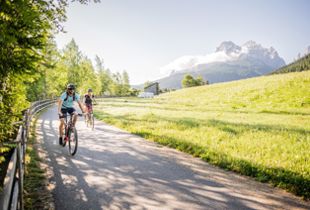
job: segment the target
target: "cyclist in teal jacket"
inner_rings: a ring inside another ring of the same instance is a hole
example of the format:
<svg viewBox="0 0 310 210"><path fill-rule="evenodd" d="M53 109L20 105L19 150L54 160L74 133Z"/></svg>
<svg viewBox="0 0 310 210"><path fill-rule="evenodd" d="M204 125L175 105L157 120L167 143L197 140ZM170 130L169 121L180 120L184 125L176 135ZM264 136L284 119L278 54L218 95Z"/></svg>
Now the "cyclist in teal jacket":
<svg viewBox="0 0 310 210"><path fill-rule="evenodd" d="M75 126L77 119L77 113L74 107L74 103L72 102L77 102L80 108L83 113L85 112L85 109L82 102L81 103L79 94L75 93L75 87L73 84L69 84L68 83L66 92L62 93L62 94L60 97L58 104L58 113L60 121L59 130L59 144L62 145L62 143L63 139L62 139L64 127L64 118L61 118L61 116L68 114L73 114L73 126Z"/></svg>

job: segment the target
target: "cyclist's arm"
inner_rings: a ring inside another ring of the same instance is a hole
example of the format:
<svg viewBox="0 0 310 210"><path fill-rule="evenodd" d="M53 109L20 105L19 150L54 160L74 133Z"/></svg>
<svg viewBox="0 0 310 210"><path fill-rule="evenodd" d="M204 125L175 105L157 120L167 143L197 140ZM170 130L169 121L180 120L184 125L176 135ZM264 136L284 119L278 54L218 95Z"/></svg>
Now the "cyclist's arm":
<svg viewBox="0 0 310 210"><path fill-rule="evenodd" d="M95 97L93 94L92 99L94 102L94 104L97 104L97 100L96 102Z"/></svg>
<svg viewBox="0 0 310 210"><path fill-rule="evenodd" d="M58 114L61 115L62 115L61 109L63 101L61 100L63 99L59 99L58 102Z"/></svg>
<svg viewBox="0 0 310 210"><path fill-rule="evenodd" d="M85 107L81 101L79 100L77 101L80 108L83 113L86 112Z"/></svg>

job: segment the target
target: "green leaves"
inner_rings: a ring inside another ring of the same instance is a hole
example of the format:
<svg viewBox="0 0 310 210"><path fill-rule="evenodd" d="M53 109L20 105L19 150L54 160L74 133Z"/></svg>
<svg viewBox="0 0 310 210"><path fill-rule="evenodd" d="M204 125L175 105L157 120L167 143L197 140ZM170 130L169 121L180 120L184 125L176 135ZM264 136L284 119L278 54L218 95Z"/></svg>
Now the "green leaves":
<svg viewBox="0 0 310 210"><path fill-rule="evenodd" d="M185 88L189 87L200 86L206 84L208 84L208 81L204 81L202 77L203 76L199 76L195 79L192 75L186 74L188 75L185 75L182 81L182 87Z"/></svg>
<svg viewBox="0 0 310 210"><path fill-rule="evenodd" d="M8 140L14 131L12 123L19 120L21 116L21 111L29 105L28 101L32 101L44 98L57 96L63 89L68 81L73 78L78 85L84 84L82 74L86 70L87 74L85 77L89 78L87 85L94 85L93 89L100 89L100 84L97 80L93 67L79 51L77 45L73 42L68 46L67 53L63 55L70 59L62 59L55 45L52 40L53 34L64 30L62 24L66 19L66 8L68 4L68 0L61 0L57 1L49 0L33 0L13 1L5 0L0 2L0 106L0 113L1 117L0 128L0 142ZM88 0L78 0L78 2L83 3L91 2ZM85 63L83 68L80 67L82 61Z"/></svg>
<svg viewBox="0 0 310 210"><path fill-rule="evenodd" d="M34 1L27 0L23 1L1 1L0 6L1 10L0 15L0 96L0 113L1 117L0 128L0 142L8 140L14 131L12 124L14 121L18 121L21 116L21 111L26 108L29 104L26 99L26 86L36 81L40 72L39 66L44 57L44 50L53 32L64 19L65 15L65 11L64 2L59 2L56 6L52 2L42 1ZM35 98L32 96L37 94L35 84L28 93L32 92L31 100Z"/></svg>

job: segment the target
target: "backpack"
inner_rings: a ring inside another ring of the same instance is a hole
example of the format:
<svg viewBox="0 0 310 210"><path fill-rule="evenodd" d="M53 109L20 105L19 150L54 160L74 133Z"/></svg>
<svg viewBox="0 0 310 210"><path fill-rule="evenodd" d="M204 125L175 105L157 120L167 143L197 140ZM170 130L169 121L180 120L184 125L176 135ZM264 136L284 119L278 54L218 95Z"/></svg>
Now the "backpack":
<svg viewBox="0 0 310 210"><path fill-rule="evenodd" d="M66 99L65 97L64 101L67 101L68 97L68 93L66 91ZM75 101L75 91L73 94L73 101Z"/></svg>
<svg viewBox="0 0 310 210"><path fill-rule="evenodd" d="M94 97L91 97L87 94L85 94L84 97L84 103L87 104L92 104L92 98Z"/></svg>

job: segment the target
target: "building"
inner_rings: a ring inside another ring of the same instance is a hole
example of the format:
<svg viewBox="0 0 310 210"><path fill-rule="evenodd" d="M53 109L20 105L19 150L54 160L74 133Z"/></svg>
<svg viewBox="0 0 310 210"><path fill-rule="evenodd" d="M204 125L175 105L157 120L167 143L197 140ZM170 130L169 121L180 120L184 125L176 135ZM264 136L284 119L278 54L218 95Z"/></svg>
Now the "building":
<svg viewBox="0 0 310 210"><path fill-rule="evenodd" d="M157 95L159 94L159 83L157 82L153 82L155 83L152 83L144 88L144 92L154 93L152 94Z"/></svg>

